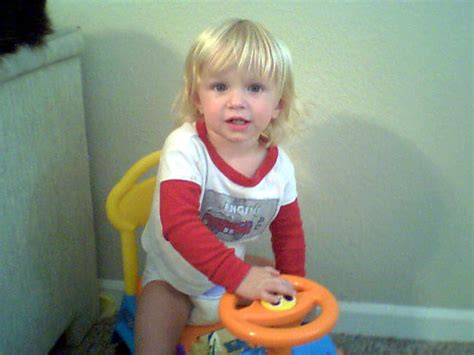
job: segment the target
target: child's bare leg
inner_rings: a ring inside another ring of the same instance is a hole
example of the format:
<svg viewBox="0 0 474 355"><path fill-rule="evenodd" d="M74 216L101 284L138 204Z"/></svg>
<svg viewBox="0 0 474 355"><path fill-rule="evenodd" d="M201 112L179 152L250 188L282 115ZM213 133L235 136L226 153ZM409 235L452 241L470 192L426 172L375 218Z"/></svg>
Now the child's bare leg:
<svg viewBox="0 0 474 355"><path fill-rule="evenodd" d="M136 354L163 354L165 355L174 354L180 336L188 319L191 308L191 303L188 296L178 291L164 281L153 281L148 283L143 289L138 299L137 312L135 324L135 342Z"/></svg>

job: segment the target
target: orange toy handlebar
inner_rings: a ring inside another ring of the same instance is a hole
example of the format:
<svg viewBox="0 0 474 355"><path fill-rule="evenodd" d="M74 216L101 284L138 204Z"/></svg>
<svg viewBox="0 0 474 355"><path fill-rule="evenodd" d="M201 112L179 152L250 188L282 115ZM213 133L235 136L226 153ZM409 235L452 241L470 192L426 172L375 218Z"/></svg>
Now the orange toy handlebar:
<svg viewBox="0 0 474 355"><path fill-rule="evenodd" d="M300 277L289 275L281 275L292 283L297 291L295 306L291 309L277 312L266 309L259 301L255 301L248 307L238 309L238 297L232 294L225 294L221 300L219 310L223 325L235 336L246 341L252 345L264 346L269 349L286 349L292 346L306 343L321 338L332 330L336 323L339 312L335 297L323 286L313 281ZM322 309L320 315L305 325L299 325L310 311L318 306Z"/></svg>

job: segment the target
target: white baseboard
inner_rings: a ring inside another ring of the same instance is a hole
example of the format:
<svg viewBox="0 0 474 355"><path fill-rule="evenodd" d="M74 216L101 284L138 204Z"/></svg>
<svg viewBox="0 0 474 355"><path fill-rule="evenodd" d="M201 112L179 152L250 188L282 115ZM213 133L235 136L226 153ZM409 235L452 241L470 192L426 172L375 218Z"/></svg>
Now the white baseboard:
<svg viewBox="0 0 474 355"><path fill-rule="evenodd" d="M104 291L112 290L115 291L123 291L124 289L124 282L121 280L103 279L99 279L99 285L101 290Z"/></svg>
<svg viewBox="0 0 474 355"><path fill-rule="evenodd" d="M381 304L348 302L339 302L340 312L340 317L335 329L335 333L342 333L410 339L434 341L451 341L470 342L474 341L474 311L461 309L431 308L424 307Z"/></svg>
<svg viewBox="0 0 474 355"><path fill-rule="evenodd" d="M340 316L334 332L340 333L400 338L433 341L451 341L474 342L474 310L435 308L382 304L347 302L339 302ZM103 292L111 293L116 299L124 287L124 281L100 279L100 287Z"/></svg>
<svg viewBox="0 0 474 355"><path fill-rule="evenodd" d="M105 293L112 297L118 309L119 305L120 306L123 295L124 286L124 282L120 280L100 279L99 280L99 288L101 293Z"/></svg>

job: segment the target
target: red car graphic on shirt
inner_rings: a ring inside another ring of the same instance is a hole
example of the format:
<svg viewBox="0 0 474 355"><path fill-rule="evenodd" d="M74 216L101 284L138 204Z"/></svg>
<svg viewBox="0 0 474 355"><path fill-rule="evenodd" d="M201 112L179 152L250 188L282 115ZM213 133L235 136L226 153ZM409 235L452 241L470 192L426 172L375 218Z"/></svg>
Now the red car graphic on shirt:
<svg viewBox="0 0 474 355"><path fill-rule="evenodd" d="M216 234L221 233L233 237L233 240L239 240L243 236L250 233L253 225L252 221L233 222L219 217L214 216L209 213L205 213L202 219L203 223L208 226L211 231Z"/></svg>

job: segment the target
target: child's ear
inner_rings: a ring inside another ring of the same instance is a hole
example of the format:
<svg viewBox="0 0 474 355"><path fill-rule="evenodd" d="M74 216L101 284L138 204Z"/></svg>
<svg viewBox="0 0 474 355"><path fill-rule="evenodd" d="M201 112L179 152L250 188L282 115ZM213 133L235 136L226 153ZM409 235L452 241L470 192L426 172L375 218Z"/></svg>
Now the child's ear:
<svg viewBox="0 0 474 355"><path fill-rule="evenodd" d="M285 107L285 103L282 98L281 98L274 109L272 116L272 119L277 119L281 112Z"/></svg>

